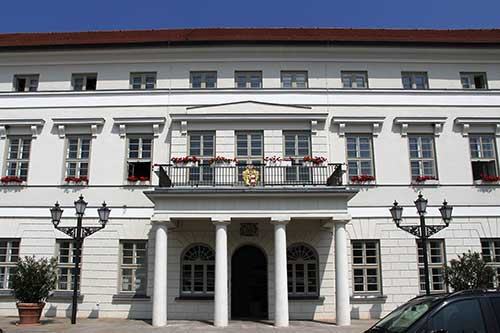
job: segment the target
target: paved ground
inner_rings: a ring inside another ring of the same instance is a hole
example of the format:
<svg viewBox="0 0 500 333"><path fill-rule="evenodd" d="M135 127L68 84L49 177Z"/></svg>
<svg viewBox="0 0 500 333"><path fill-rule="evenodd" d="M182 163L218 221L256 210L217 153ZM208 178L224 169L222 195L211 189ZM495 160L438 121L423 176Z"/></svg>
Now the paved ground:
<svg viewBox="0 0 500 333"><path fill-rule="evenodd" d="M142 333L153 332L159 333L166 332L191 332L223 332L227 333L254 332L297 332L318 333L322 332L337 333L357 333L362 332L372 325L373 321L354 320L351 327L337 327L334 323L324 322L300 321L290 321L290 328L276 328L272 326L272 322L259 322L231 321L229 327L221 329L213 327L211 323L207 322L191 321L169 321L168 327L164 328L153 328L148 322L136 320L104 319L79 319L77 324L73 327L68 320L56 318L42 320L42 325L35 327L19 327L15 325L17 317L0 317L0 326L5 333L14 332L30 333L34 332L57 333L64 332L85 333L89 332L96 333L125 333L138 332Z"/></svg>

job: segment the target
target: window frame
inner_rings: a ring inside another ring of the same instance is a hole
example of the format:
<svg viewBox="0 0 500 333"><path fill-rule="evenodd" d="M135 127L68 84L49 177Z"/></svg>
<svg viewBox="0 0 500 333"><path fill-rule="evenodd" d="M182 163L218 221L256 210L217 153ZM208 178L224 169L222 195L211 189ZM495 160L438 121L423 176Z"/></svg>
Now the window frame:
<svg viewBox="0 0 500 333"><path fill-rule="evenodd" d="M382 276L381 261L382 261L380 245L380 239L352 239L351 242L352 272L352 289L353 295L383 295L383 285ZM366 243L375 243L375 249L376 253L375 257L377 261L375 264L366 262ZM370 269L376 269L377 285L377 290L368 290L368 275L366 271ZM355 270L359 269L363 270L363 291L355 291ZM362 246L361 249L362 253L362 257L363 263L354 263L354 244L359 242Z"/></svg>
<svg viewBox="0 0 500 333"><path fill-rule="evenodd" d="M130 72L130 75L129 88L133 90L152 90L156 89L157 85L157 72ZM155 77L154 78L154 86L151 88L147 88L147 78L151 76ZM141 83L140 88L134 88L134 78L138 77L141 79ZM97 76L96 79L97 81Z"/></svg>
<svg viewBox="0 0 500 333"><path fill-rule="evenodd" d="M284 130L282 131L283 143L283 156L287 158L288 157L290 157L297 161L298 161L302 162L302 158L305 156L311 156L312 154L312 132L309 130ZM308 139L308 154L303 155L299 153L299 149L298 145L299 141L298 139L298 135L307 135ZM286 136L288 135L293 135L295 136L294 141L294 146L295 144L294 151L295 149L294 155L292 155L286 154Z"/></svg>
<svg viewBox="0 0 500 333"><path fill-rule="evenodd" d="M255 70L248 70L250 71L244 70L238 70L234 72L234 76L235 88L238 89L262 89L263 87L263 71ZM260 82L259 87L252 87L251 84L251 78L253 74L258 74L260 77ZM241 74L245 74L245 87L238 87L238 75L243 75Z"/></svg>
<svg viewBox="0 0 500 333"><path fill-rule="evenodd" d="M401 73L402 85L404 90L427 90L429 89L429 85L428 72L426 71L402 71ZM417 88L416 82L415 78L421 74L424 78L424 87L422 88ZM411 82L411 88L406 88L404 84L405 77L409 77Z"/></svg>
<svg viewBox="0 0 500 333"><path fill-rule="evenodd" d="M24 135L9 135L7 139L6 150L5 154L4 163L3 175L8 176L9 170L9 163L16 163L15 171L15 175L9 175L12 176L16 176L22 178L24 182L27 182L29 174L29 167L31 155L32 143L33 141L31 137ZM20 140L17 146L18 152L16 158L10 158L11 145L12 139L16 139ZM21 155L22 148L24 145L25 140L29 140L29 146L28 157L27 159L19 158L20 153ZM26 162L27 166L26 170L26 175L25 180L20 174L20 169L19 164L21 164Z"/></svg>
<svg viewBox="0 0 500 333"><path fill-rule="evenodd" d="M359 173L361 169L361 161L366 161L369 159L360 157L360 148L359 150L360 145L359 138L366 138L369 140L370 150L370 159L369 157L371 172L370 176L375 177L375 171L373 139L373 135L365 134L350 133L345 135L345 150L347 166L347 175L349 180L354 176L360 176L365 174ZM349 154L348 145L348 141L351 137L356 139L356 158L350 158L348 152ZM358 174L352 176L350 173L349 162L352 160L357 162L357 168Z"/></svg>
<svg viewBox="0 0 500 333"><path fill-rule="evenodd" d="M85 135L70 135L66 136L65 150L64 155L64 178L68 177L81 177L86 176L88 179L90 175L90 168L92 149L92 136L84 134ZM81 173L81 169L80 165L82 162L82 158L68 158L69 152L69 140L73 139L77 138L78 142L77 155L81 155L81 140L85 139L89 139L89 147L88 158L86 159L87 165L87 174L82 176ZM68 163L77 163L78 167L74 170L78 170L76 171L74 176L70 176L68 173Z"/></svg>
<svg viewBox="0 0 500 333"><path fill-rule="evenodd" d="M14 75L13 86L13 91L16 92L37 92L39 87L40 75L38 74L16 74ZM26 82L24 90L19 90L19 86L18 81L19 79L23 79L27 81ZM36 86L34 90L30 90L31 84L30 85L32 79L36 79Z"/></svg>
<svg viewBox="0 0 500 333"><path fill-rule="evenodd" d="M235 151L234 156L241 162L245 162L249 164L262 164L264 157L264 135L263 131L255 130L236 130L235 133ZM260 145L261 155L252 155L252 135L259 135L260 137L261 147ZM238 135L246 135L246 148L247 154L241 156L238 152Z"/></svg>
<svg viewBox="0 0 500 333"><path fill-rule="evenodd" d="M308 71L306 70L282 70L280 73L280 80L281 88L286 89L305 89L309 88L308 75ZM302 87L297 86L297 75L302 75L306 76L304 81L305 85L306 86ZM284 87L284 75L291 75L291 87Z"/></svg>
<svg viewBox="0 0 500 333"><path fill-rule="evenodd" d="M486 265L490 267L494 270L495 274L494 281L492 281L492 288L497 290L500 286L500 238L480 238L481 246L481 255L483 259L488 264ZM488 251L490 251L490 258L495 259L492 261L486 261L484 254L484 249L483 243L488 242ZM496 253L498 250L499 256L498 254L499 259L497 262L496 257ZM496 241L499 246L496 246Z"/></svg>
<svg viewBox="0 0 500 333"><path fill-rule="evenodd" d="M120 239L119 267L118 274L118 290L119 294L130 294L146 296L148 287L148 263L149 251L148 240L138 239ZM132 279L131 284L132 290L123 290L123 276L124 278L123 269L128 269L132 270ZM132 249L132 259L134 263L130 264L124 264L123 260L124 258L124 243L131 243L133 248ZM142 268L144 272L144 289L140 290L136 289L137 270ZM144 264L142 265L136 262L138 257L137 252L137 244L145 244L144 253L145 251L144 260Z"/></svg>
<svg viewBox="0 0 500 333"><path fill-rule="evenodd" d="M288 283L287 287L288 297L297 299L300 298L318 298L320 294L319 264L319 255L314 247L306 243L294 243L287 246L287 271ZM301 246L312 252L314 256L314 260L305 260L301 261L299 260L291 261L289 258L289 253L293 248ZM304 292L297 292L296 289L297 276L296 275L296 264L300 264L304 265L303 275L304 283ZM309 271L308 264L314 264L315 284L316 292L309 292ZM290 265L292 265L292 271L288 270ZM290 284L292 285L292 291L289 290Z"/></svg>
<svg viewBox="0 0 500 333"><path fill-rule="evenodd" d="M446 250L445 239L431 238L433 239L427 239L427 251L428 257L429 271L430 293L440 293L448 291L448 286L445 281L444 276L447 263L446 254ZM417 239L416 241L417 253L418 284L419 288L419 293L424 295L425 291L425 280L421 279L424 274L420 274L420 270L424 270L424 263L420 261L421 254L420 256L421 241ZM434 275L433 270L438 268L442 270L442 281L443 289L435 289L433 279ZM438 242L441 253L440 256L441 263L432 263L432 250L433 249L432 244Z"/></svg>
<svg viewBox="0 0 500 333"><path fill-rule="evenodd" d="M5 254L6 260L4 261L0 261L0 269L5 269L5 273L2 277L1 284L3 286L0 290L11 290L10 280L10 276L14 273L16 267L17 261L20 257L21 242L21 238L0 238L0 242L6 242L6 256ZM13 260L16 256L16 255L11 253L13 249L17 249L17 255L17 260ZM14 246L13 242L18 242L17 247Z"/></svg>
<svg viewBox="0 0 500 333"><path fill-rule="evenodd" d="M181 297L213 297L215 294L215 249L209 245L205 243L194 243L189 245L182 251L180 261L180 287L179 289ZM189 251L197 246L201 246L206 248L213 253L214 260L210 260L188 261L184 259L185 256ZM195 273L194 266L197 265L203 265L203 291L195 291L194 288L194 271ZM184 267L186 262L190 263L191 281L191 286L190 291L184 291ZM214 277L213 278L213 291L208 290L209 283L208 282L208 266L213 266Z"/></svg>
<svg viewBox="0 0 500 333"><path fill-rule="evenodd" d="M472 176L474 181L481 179L474 179L474 172L472 166L472 162L489 162L493 161L495 168L495 176L498 176L499 172L499 166L496 139L495 135L487 133L475 133L469 135L469 147L471 167ZM479 138L479 145L480 149L478 149L478 153L483 156L483 141L482 143L484 137L489 137L492 141L492 150L494 155L493 158L473 157L473 153L471 141L472 138Z"/></svg>
<svg viewBox="0 0 500 333"><path fill-rule="evenodd" d="M217 71L213 71L207 70L209 71L190 71L190 88L193 89L216 89L218 85L218 73ZM213 87L207 87L206 82L207 84L207 77L211 74L215 76L215 86ZM193 78L196 74L201 76L200 87L193 87Z"/></svg>
<svg viewBox="0 0 500 333"><path fill-rule="evenodd" d="M411 180L414 181L419 177L424 177L429 176L424 173L424 168L423 166L425 161L432 161L433 172L431 176L433 180L438 180L437 157L435 144L435 140L434 136L425 134L409 134L407 142L408 142L408 152ZM431 140L432 146L432 160L430 158L418 157L411 157L411 139L415 138L417 139L417 155L422 155L422 138L427 138ZM419 175L414 175L413 173L412 162L417 161L419 165Z"/></svg>
<svg viewBox="0 0 500 333"><path fill-rule="evenodd" d="M98 73L72 73L71 82L71 90L74 91L96 91L97 87ZM95 77L96 85L95 89L91 90L87 89L87 81L89 77ZM75 80L81 78L83 79L82 88L83 89L79 90L75 89Z"/></svg>
<svg viewBox="0 0 500 333"><path fill-rule="evenodd" d="M367 71L345 70L347 71L341 71L341 84L343 89L369 89L368 76L368 71ZM356 79L357 76L363 76L364 83L364 87L360 87L354 86L352 85L357 82ZM349 87L345 87L344 84L344 77L346 77L349 76L351 81L351 86Z"/></svg>
<svg viewBox="0 0 500 333"><path fill-rule="evenodd" d="M126 179L130 174L130 167L129 163L138 162L149 162L150 164L149 173L148 177L151 181L154 149L154 136L149 134L131 134L126 136L126 146L125 163ZM130 139L138 139L139 141L138 158L130 158ZM150 158L144 158L142 155L144 150L144 146L143 141L145 138L150 140Z"/></svg>
<svg viewBox="0 0 500 333"><path fill-rule="evenodd" d="M76 241L72 239L66 238L68 239L56 239L56 248L55 246L57 261L57 281L55 290L60 291L69 291L73 290L74 272L75 261L76 255ZM61 262L61 242L69 242L68 253L68 262ZM67 269L68 271L65 281L67 288L65 289L60 288L61 269ZM83 243L80 253L80 263L79 267L81 274L82 269L82 261ZM82 274L79 275L79 284L81 284L81 278Z"/></svg>
<svg viewBox="0 0 500 333"><path fill-rule="evenodd" d="M487 73L485 72L460 72L459 75L462 88L462 89L467 90L489 90L488 86ZM482 76L484 83L484 87L482 88L476 88L475 83L474 77L476 76L478 75ZM464 87L463 81L462 81L464 77L468 77L467 78L471 84L469 88Z"/></svg>

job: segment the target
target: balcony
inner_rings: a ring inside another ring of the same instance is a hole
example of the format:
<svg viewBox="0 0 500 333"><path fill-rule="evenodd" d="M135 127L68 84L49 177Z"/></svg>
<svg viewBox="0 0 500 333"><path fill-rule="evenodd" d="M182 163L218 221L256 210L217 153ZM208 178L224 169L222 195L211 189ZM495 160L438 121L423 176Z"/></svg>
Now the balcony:
<svg viewBox="0 0 500 333"><path fill-rule="evenodd" d="M305 187L314 186L320 187L325 186L342 186L343 164L337 163L325 163L318 165L313 164L309 165L300 163L287 165L276 165L254 164L249 169L248 165L240 165L218 164L195 164L191 165L183 164L168 164L156 165L159 178L159 187L165 188L180 187L236 187L251 188L294 187L301 186Z"/></svg>

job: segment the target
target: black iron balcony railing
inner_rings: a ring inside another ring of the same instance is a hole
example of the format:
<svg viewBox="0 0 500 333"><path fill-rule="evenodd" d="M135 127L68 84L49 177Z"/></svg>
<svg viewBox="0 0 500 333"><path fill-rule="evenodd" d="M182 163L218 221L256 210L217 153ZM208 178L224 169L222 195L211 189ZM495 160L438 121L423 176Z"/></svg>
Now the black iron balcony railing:
<svg viewBox="0 0 500 333"><path fill-rule="evenodd" d="M178 186L187 187L210 186L260 187L271 186L342 186L343 165L339 163L325 163L320 165L312 165L296 164L285 166L254 164L248 169L248 165L202 164L189 165L185 164L168 164L158 165L157 173L159 177L159 187L174 187Z"/></svg>

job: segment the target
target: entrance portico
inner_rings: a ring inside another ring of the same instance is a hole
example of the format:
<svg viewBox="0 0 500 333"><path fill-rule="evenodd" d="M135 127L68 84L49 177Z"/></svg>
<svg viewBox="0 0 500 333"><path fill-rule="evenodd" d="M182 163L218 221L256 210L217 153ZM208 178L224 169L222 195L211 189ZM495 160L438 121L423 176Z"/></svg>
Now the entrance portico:
<svg viewBox="0 0 500 333"><path fill-rule="evenodd" d="M321 225L335 232L335 273L335 282L336 290L335 313L331 317L337 317L337 325L350 325L349 291L347 261L347 243L345 225L350 219L347 213L347 201L357 192L338 188L326 188L310 189L283 188L279 189L221 189L206 191L202 189L162 189L145 193L155 204L155 211L152 220L155 225L155 245L153 305L153 326L163 326L167 324L168 310L167 305L169 297L179 295L166 295L173 289L167 288L168 264L167 260L168 224L171 228L189 221L212 221L215 241L215 268L213 320L216 327L227 327L230 316L229 291L236 275L229 278L228 262L232 259L228 254L228 244L233 241L228 232L228 226L238 225L243 221L260 221L271 232L266 239L274 245L269 262L270 268L266 294L270 294L269 309L269 317L273 319L276 326L285 327L289 325L289 289L287 269L287 228L299 222L303 225Z"/></svg>

